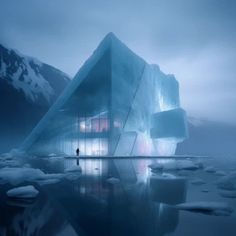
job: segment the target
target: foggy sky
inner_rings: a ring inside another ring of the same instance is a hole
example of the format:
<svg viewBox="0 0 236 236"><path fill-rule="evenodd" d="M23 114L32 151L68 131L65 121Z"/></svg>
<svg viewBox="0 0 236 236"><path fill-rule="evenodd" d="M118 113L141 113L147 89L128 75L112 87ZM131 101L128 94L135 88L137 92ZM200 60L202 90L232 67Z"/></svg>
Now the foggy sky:
<svg viewBox="0 0 236 236"><path fill-rule="evenodd" d="M232 0L82 0L0 0L0 42L23 53L37 58L60 69L68 74L73 76L86 59L90 56L101 40L109 32L113 32L129 47L149 63L158 64L163 72L175 75L180 84L181 105L187 110L188 115L227 122L236 124L236 1Z"/></svg>

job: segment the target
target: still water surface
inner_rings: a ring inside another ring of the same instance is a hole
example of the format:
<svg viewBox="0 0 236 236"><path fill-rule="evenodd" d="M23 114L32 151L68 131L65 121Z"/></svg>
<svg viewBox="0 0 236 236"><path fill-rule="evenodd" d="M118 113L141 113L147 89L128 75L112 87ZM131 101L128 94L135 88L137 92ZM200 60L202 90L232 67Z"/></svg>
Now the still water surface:
<svg viewBox="0 0 236 236"><path fill-rule="evenodd" d="M236 198L225 198L220 195L215 182L221 177L213 173L206 172L204 169L192 170L165 171L166 174L178 176L170 181L156 178L164 172L153 173L147 165L159 162L167 162L173 160L169 158L162 159L150 158L143 159L81 159L79 163L83 171L79 177L64 179L57 184L41 185L33 183L40 192L39 196L33 201L18 202L7 198L5 193L11 186L7 184L1 186L0 191L0 236L28 235L61 236L87 235L92 236L155 236L167 235L180 236L236 236ZM178 210L173 205L192 201L208 201L227 202L235 211L229 216L218 216L196 212ZM63 173L65 169L78 164L76 159L54 158L35 158L30 161L30 165L35 168L39 168L47 173ZM230 173L236 169L236 161L232 158L198 158L206 166L214 166L215 169ZM193 184L192 180L199 178L204 182Z"/></svg>

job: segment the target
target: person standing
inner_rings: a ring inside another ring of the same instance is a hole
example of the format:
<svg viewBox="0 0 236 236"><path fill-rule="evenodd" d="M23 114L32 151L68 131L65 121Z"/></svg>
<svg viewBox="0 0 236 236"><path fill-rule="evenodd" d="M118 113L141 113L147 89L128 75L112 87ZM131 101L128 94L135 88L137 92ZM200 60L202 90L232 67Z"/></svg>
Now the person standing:
<svg viewBox="0 0 236 236"><path fill-rule="evenodd" d="M79 165L79 155L80 151L78 147L76 150L77 161L77 165Z"/></svg>

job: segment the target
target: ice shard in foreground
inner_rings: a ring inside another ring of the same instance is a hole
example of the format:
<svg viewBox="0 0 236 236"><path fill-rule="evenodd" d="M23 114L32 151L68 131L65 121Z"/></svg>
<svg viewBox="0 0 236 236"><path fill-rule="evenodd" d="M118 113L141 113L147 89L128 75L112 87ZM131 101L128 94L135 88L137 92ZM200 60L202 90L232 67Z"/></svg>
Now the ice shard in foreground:
<svg viewBox="0 0 236 236"><path fill-rule="evenodd" d="M135 54L120 41L113 33L109 33L103 40L91 56L85 63L55 103L22 144L21 149L27 152L42 155L54 153L73 155L78 146L82 155L89 156L105 156L172 155L175 153L176 146L178 142L182 142L187 136L186 114L184 110L180 108L178 83L173 75L166 75L160 71L159 67L155 65L149 65L141 58Z"/></svg>

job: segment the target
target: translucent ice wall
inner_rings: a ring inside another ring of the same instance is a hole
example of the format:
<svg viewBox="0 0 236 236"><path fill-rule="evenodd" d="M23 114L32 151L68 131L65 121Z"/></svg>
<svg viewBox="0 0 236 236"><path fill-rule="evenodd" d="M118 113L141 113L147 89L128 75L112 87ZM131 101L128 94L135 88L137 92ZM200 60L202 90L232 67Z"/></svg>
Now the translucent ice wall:
<svg viewBox="0 0 236 236"><path fill-rule="evenodd" d="M122 133L119 138L117 147L115 150L115 155L174 155L177 143L183 140L186 136L185 112L180 108L179 95L179 88L178 83L173 75L166 75L160 71L159 66L145 64L143 71L136 80L138 81L133 87L130 85L127 79L125 80L126 86L119 86L122 91L122 96L117 96L117 100L119 100L120 108L127 118L123 120L124 124ZM129 99L123 99L126 92L130 94L128 89L129 87L136 88L136 90ZM126 112L124 109L123 101L127 107Z"/></svg>
<svg viewBox="0 0 236 236"><path fill-rule="evenodd" d="M151 124L150 135L152 139L154 152L152 152L156 155L174 155L176 149L177 143L182 141L188 136L187 132L186 115L184 110L180 108L179 90L179 86L178 82L173 75L166 75L160 71L159 67L154 65L150 66L150 70L153 75L155 82L156 86L154 107L153 111L151 115Z"/></svg>

